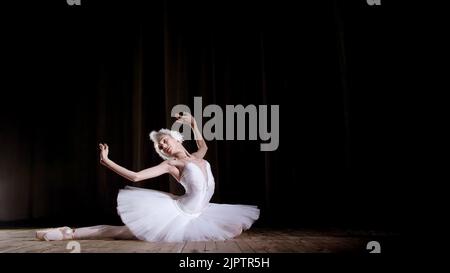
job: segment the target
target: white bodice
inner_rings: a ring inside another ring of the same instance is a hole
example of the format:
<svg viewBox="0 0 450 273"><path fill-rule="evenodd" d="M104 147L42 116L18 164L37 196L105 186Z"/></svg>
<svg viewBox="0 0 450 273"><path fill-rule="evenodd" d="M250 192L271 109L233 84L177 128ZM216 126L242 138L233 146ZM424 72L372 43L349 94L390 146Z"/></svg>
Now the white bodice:
<svg viewBox="0 0 450 273"><path fill-rule="evenodd" d="M180 209L184 212L195 216L201 213L204 208L208 205L211 198L214 192L215 185L214 178L212 174L209 162L206 161L206 175L200 166L193 162L188 162L184 167L180 181L185 190L185 194L178 199L177 203Z"/></svg>

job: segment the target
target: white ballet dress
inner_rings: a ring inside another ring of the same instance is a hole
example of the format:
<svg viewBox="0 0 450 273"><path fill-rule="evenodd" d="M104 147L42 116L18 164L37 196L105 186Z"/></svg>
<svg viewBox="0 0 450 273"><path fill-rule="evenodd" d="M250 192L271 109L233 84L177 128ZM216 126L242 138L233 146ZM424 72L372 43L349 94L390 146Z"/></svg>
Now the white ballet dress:
<svg viewBox="0 0 450 273"><path fill-rule="evenodd" d="M209 162L206 161L206 175L199 165L193 162L188 162L185 166L179 181L186 191L184 195L178 196L165 192L128 186L119 192L117 202L118 213L124 223L138 239L146 241L157 242L161 241L166 242L200 241L217 240L226 240L241 234L243 230L249 229L254 222L259 218L260 211L256 206L209 203L214 192L215 184Z"/></svg>

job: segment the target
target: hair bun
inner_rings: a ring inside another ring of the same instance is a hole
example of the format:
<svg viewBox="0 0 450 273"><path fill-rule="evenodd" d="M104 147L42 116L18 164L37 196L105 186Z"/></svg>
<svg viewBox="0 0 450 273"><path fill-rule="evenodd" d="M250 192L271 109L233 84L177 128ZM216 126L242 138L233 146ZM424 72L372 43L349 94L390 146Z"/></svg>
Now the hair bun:
<svg viewBox="0 0 450 273"><path fill-rule="evenodd" d="M165 160L171 159L167 156L159 149L158 144L158 139L159 139L161 135L166 135L170 136L176 140L177 141L181 143L184 141L182 134L177 131L166 129L161 129L158 131L152 131L149 135L150 139L153 141L156 152Z"/></svg>

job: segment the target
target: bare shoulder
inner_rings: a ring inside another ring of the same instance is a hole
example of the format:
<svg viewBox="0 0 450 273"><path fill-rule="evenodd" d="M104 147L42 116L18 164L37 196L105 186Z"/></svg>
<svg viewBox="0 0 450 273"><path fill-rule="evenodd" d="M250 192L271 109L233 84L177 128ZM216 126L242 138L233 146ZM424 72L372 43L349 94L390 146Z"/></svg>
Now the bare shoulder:
<svg viewBox="0 0 450 273"><path fill-rule="evenodd" d="M167 160L163 162L167 167L168 173L175 177L178 180L180 176L180 162L177 162L177 160Z"/></svg>
<svg viewBox="0 0 450 273"><path fill-rule="evenodd" d="M166 160L162 161L160 164L156 165L159 167L168 169L170 166L169 162Z"/></svg>
<svg viewBox="0 0 450 273"><path fill-rule="evenodd" d="M192 153L191 155L194 159L193 160L200 163L206 162L206 161L203 156L200 155L196 153Z"/></svg>
<svg viewBox="0 0 450 273"><path fill-rule="evenodd" d="M201 157L196 157L194 156L193 162L194 162L200 165L206 166L208 163L208 161L207 161Z"/></svg>
<svg viewBox="0 0 450 273"><path fill-rule="evenodd" d="M165 162L169 165L167 166L176 167L183 167L184 165L184 161L182 160L166 160Z"/></svg>
<svg viewBox="0 0 450 273"><path fill-rule="evenodd" d="M191 155L195 157L195 158L202 159L205 157L207 150L207 149L208 148L204 147L198 150L198 151L191 154Z"/></svg>

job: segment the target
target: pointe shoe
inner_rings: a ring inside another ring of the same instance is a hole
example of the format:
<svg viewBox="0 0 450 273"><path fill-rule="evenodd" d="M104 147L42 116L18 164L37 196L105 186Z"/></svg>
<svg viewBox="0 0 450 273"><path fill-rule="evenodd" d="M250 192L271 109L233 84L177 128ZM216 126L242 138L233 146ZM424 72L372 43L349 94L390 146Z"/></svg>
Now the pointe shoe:
<svg viewBox="0 0 450 273"><path fill-rule="evenodd" d="M36 238L40 240L51 241L67 240L74 239L74 233L72 229L68 227L59 227L61 228L56 228L37 231L36 232Z"/></svg>

